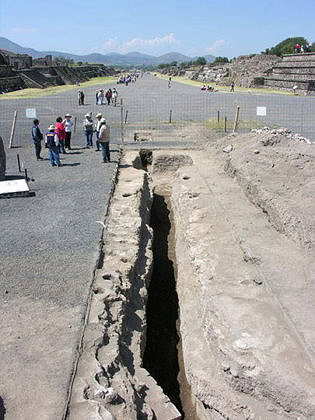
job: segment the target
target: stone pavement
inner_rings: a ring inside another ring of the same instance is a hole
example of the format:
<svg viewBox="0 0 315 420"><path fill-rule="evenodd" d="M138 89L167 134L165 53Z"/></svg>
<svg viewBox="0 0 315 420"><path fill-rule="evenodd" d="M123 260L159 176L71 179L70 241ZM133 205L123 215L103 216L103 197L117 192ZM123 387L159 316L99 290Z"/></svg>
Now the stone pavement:
<svg viewBox="0 0 315 420"><path fill-rule="evenodd" d="M0 402L0 419L4 411L6 420L61 419L66 406L68 389L85 312L90 285L97 256L98 242L101 236L101 226L95 222L103 219L117 165L118 151L116 146L112 144L112 164L102 164L100 152L75 147L76 137L73 151L62 158L63 167L50 167L48 160L36 162L33 147L7 150L7 174L17 173L16 156L17 151L34 181L30 183L32 190L36 193L35 197L0 199L0 321L0 373L0 397L3 401L3 409ZM42 155L47 156L45 148Z"/></svg>

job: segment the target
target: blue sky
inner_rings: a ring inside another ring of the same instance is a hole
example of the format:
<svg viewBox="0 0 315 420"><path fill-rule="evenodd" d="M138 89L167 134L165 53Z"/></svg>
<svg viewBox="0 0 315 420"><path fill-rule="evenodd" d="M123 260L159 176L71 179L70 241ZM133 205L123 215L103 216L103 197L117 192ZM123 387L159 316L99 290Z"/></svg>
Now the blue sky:
<svg viewBox="0 0 315 420"><path fill-rule="evenodd" d="M52 1L42 0L0 0L0 34L21 45L41 50L55 50L83 54L94 52L108 53L114 51L124 53L135 51L157 55L172 51L180 52L191 56L210 54L230 57L259 52L291 36L304 36L311 41L315 41L315 0L304 0L300 2L289 0L241 0L237 1L223 0L183 0L179 1L165 0L118 0L114 1L96 0L56 0Z"/></svg>

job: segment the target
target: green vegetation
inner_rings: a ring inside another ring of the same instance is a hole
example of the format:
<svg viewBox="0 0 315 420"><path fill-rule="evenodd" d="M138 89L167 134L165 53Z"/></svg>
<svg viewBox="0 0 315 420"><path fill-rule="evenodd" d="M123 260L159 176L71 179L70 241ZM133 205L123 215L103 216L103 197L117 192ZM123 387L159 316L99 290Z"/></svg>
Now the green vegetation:
<svg viewBox="0 0 315 420"><path fill-rule="evenodd" d="M279 43L275 46L271 48L267 48L264 52L261 53L266 54L271 54L279 56L283 56L285 54L293 54L294 52L294 47L297 43L304 46L304 48L308 45L310 50L315 51L315 47L314 42L311 46L310 44L306 38L302 37L291 37L293 38L288 38Z"/></svg>
<svg viewBox="0 0 315 420"><path fill-rule="evenodd" d="M234 126L234 121L232 120L227 120L226 125L225 127L225 122L224 117L221 117L219 121L215 118L208 119L205 123L205 125L207 128L219 133L226 132L230 132L233 130ZM260 128L264 126L265 124L261 122L254 120L239 120L237 127L238 130L247 130Z"/></svg>
<svg viewBox="0 0 315 420"><path fill-rule="evenodd" d="M213 63L210 64L213 65L224 63L229 63L229 59L226 57L222 57L218 56L218 58L217 56Z"/></svg>
<svg viewBox="0 0 315 420"><path fill-rule="evenodd" d="M80 86L74 85L69 85L53 86L46 88L42 89L36 88L29 88L11 92L0 95L0 100L11 99L23 99L40 97L54 95L68 91L85 88L96 85L102 85L110 83L116 81L116 77L97 77L89 80L89 81L81 83Z"/></svg>

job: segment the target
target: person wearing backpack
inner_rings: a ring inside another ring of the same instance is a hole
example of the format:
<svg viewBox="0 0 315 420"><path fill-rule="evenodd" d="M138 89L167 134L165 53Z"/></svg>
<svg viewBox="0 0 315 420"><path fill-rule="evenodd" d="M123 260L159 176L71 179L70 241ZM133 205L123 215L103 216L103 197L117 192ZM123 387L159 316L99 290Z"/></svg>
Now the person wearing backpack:
<svg viewBox="0 0 315 420"><path fill-rule="evenodd" d="M59 154L59 147L58 149L59 144L59 140L57 135L55 132L55 126L51 124L48 128L48 132L46 133L45 140L45 146L49 149L49 153L48 153L51 166L56 166L60 167L61 166Z"/></svg>
<svg viewBox="0 0 315 420"><path fill-rule="evenodd" d="M100 122L99 141L100 146L101 146L103 161L104 163L109 162L110 162L110 152L109 148L110 134L110 129L109 125L106 124L106 121L103 117Z"/></svg>
<svg viewBox="0 0 315 420"><path fill-rule="evenodd" d="M34 144L35 148L35 152L37 160L42 160L44 159L40 156L41 150L41 142L43 139L43 135L39 127L39 121L38 119L34 119L33 122L32 133L32 137Z"/></svg>

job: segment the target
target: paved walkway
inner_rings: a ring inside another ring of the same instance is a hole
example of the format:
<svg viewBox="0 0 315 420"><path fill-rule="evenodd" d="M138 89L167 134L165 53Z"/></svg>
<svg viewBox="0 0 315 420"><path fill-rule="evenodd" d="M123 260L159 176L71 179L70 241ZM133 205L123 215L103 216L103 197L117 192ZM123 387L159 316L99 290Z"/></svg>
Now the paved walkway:
<svg viewBox="0 0 315 420"><path fill-rule="evenodd" d="M60 168L50 166L48 161L36 162L32 147L8 150L8 173L15 173L17 150L35 181L30 183L36 197L4 199L0 200L1 227L0 232L0 337L0 396L3 400L6 420L28 420L61 419L65 407L69 383L85 310L94 265L96 261L98 241L101 233L101 226L94 222L103 218L116 167L118 152L112 153L113 163L102 164L99 151L76 148L62 159L64 165ZM44 149L43 156L48 153ZM117 149L113 144L112 149Z"/></svg>

